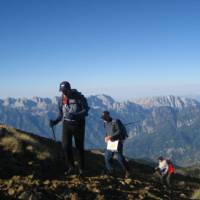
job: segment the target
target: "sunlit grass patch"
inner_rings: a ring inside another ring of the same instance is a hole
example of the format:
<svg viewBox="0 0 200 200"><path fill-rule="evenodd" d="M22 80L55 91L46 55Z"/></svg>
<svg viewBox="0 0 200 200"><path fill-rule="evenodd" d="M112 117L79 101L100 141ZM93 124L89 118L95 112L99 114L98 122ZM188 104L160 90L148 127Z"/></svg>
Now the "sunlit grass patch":
<svg viewBox="0 0 200 200"><path fill-rule="evenodd" d="M17 153L21 152L22 145L20 141L15 138L15 137L8 136L6 137L1 138L0 143L1 146L3 146L3 149L7 151L9 151L13 153Z"/></svg>
<svg viewBox="0 0 200 200"><path fill-rule="evenodd" d="M196 199L194 200L199 199L200 199L200 189L196 189L198 190L195 190L192 196L192 199Z"/></svg>

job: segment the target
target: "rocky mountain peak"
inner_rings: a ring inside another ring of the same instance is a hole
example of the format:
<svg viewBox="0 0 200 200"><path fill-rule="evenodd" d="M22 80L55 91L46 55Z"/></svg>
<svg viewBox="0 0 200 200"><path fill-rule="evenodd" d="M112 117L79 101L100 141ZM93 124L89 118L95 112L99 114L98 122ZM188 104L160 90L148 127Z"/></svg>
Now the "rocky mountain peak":
<svg viewBox="0 0 200 200"><path fill-rule="evenodd" d="M91 107L96 108L100 108L98 107L104 108L106 107L111 108L115 102L115 100L111 97L107 95L103 94L101 95L93 95L88 97L88 101Z"/></svg>
<svg viewBox="0 0 200 200"><path fill-rule="evenodd" d="M168 96L152 97L148 98L144 98L136 100L134 102L142 106L147 108L158 107L166 106L169 107L180 109L190 106L195 106L200 105L200 103L197 101L196 100L187 98L181 97L170 95Z"/></svg>

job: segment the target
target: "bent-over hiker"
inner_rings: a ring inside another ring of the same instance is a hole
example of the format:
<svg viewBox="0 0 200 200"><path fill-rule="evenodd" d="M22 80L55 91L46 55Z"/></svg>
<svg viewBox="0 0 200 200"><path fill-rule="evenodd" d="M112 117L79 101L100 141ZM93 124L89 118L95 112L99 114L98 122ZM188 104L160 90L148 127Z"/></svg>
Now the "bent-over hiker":
<svg viewBox="0 0 200 200"><path fill-rule="evenodd" d="M160 178L162 186L166 185L169 189L173 189L172 188L171 180L174 173L174 167L171 161L169 160L164 159L161 155L158 159L158 163L159 161L157 168L156 166L156 170L159 170Z"/></svg>

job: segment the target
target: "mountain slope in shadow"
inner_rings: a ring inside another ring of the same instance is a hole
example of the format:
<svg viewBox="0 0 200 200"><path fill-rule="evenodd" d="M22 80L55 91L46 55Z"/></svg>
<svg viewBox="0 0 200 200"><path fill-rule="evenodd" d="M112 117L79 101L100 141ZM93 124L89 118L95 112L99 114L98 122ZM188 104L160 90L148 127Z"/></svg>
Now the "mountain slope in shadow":
<svg viewBox="0 0 200 200"><path fill-rule="evenodd" d="M89 151L85 152L87 170L83 178L77 175L65 176L64 173L64 161L61 144L52 140L35 135L31 133L27 133L4 125L0 125L0 199L3 200L15 199L34 200L47 200L64 199L79 200L104 200L117 199L121 200L142 199L150 200L175 199L189 200L194 190L200 187L200 180L180 175L176 175L174 183L174 191L172 193L165 188L161 189L161 186L159 180L152 167L130 160L129 163L131 171L131 178L124 178L122 173L119 171L119 167L115 162L116 170L116 176L109 176L102 173L104 166L104 160L103 153L97 150Z"/></svg>

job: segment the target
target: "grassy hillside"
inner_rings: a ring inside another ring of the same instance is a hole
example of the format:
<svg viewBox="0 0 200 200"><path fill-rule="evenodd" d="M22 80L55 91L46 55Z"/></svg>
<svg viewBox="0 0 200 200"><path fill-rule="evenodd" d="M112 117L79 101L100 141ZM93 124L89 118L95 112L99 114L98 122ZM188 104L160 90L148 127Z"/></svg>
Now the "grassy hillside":
<svg viewBox="0 0 200 200"><path fill-rule="evenodd" d="M131 170L131 178L125 179L118 169L115 177L101 174L104 167L104 159L102 153L98 151L86 151L86 173L84 177L80 177L76 175L66 176L64 174L64 161L62 151L61 144L39 136L2 125L0 125L0 200L19 199L28 199L45 200L66 199L81 200L85 199L89 200L126 199L144 199L148 200L155 199L170 199L171 196L174 199L191 199L194 191L200 188L200 183L199 179L191 178L180 175L176 175L176 179L174 183L174 188L173 196L167 189L161 190L159 180L152 167L130 160L129 163ZM114 164L117 168L117 163Z"/></svg>

